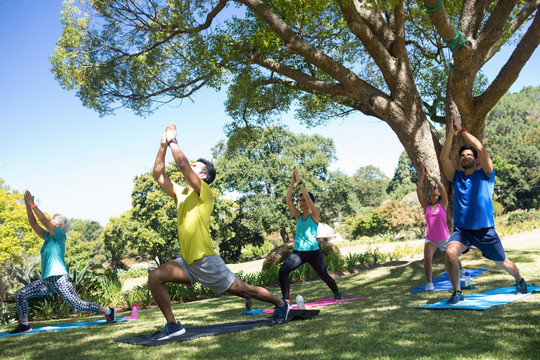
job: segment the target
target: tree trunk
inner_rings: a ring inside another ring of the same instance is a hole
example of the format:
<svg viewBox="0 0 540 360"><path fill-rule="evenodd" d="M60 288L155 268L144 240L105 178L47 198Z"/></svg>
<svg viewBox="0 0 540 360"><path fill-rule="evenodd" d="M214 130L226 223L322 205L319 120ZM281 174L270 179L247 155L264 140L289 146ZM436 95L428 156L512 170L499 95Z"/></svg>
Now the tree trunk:
<svg viewBox="0 0 540 360"><path fill-rule="evenodd" d="M280 235L284 244L286 244L290 242L291 240L289 236L286 228L284 227L282 227L280 231Z"/></svg>
<svg viewBox="0 0 540 360"><path fill-rule="evenodd" d="M6 293L4 283L1 275L0 277L0 301L2 305L1 306L2 310L2 314L4 314L8 311L7 306L6 297Z"/></svg>

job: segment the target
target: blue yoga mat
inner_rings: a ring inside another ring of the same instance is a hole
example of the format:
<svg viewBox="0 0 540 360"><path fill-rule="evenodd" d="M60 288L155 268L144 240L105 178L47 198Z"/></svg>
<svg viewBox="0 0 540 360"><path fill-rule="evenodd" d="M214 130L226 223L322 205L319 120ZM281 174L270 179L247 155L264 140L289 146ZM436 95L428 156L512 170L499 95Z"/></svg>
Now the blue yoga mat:
<svg viewBox="0 0 540 360"><path fill-rule="evenodd" d="M79 328L89 326L105 324L107 320L103 320L83 322L71 323L55 325L42 327L33 329L27 332L16 334L10 334L7 332L0 332L0 338L21 335L32 334L45 331L50 331L65 330ZM135 319L117 318L114 322L128 321Z"/></svg>
<svg viewBox="0 0 540 360"><path fill-rule="evenodd" d="M425 305L416 308L429 309L457 309L480 310L486 310L492 307L507 304L521 299L531 294L531 293L540 292L540 286L533 286L531 283L528 287L528 294L515 294L516 287L497 288L488 290L481 294L471 294L465 297L465 301L455 305L446 305L447 299L438 302L434 304Z"/></svg>
<svg viewBox="0 0 540 360"><path fill-rule="evenodd" d="M434 291L449 290L453 288L452 286L447 271L444 274L433 280L434 290L426 290L426 284L425 284L414 289L409 293L414 293L430 291ZM473 279L485 272L488 268L484 268L480 269L473 269L465 270L470 273L471 279ZM464 278L463 275L460 279L461 286L464 287Z"/></svg>

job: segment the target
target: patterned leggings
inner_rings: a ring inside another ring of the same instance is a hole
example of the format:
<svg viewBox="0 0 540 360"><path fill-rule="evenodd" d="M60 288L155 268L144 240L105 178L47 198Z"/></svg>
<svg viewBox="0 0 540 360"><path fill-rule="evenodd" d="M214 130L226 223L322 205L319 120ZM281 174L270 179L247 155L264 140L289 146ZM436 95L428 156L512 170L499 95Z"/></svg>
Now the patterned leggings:
<svg viewBox="0 0 540 360"><path fill-rule="evenodd" d="M32 282L16 292L16 304L19 317L28 317L28 299L37 297L41 297L53 293L57 293L77 311L92 312L98 313L101 307L97 303L83 301L77 294L73 285L69 280L68 275L61 275L57 276L53 276Z"/></svg>

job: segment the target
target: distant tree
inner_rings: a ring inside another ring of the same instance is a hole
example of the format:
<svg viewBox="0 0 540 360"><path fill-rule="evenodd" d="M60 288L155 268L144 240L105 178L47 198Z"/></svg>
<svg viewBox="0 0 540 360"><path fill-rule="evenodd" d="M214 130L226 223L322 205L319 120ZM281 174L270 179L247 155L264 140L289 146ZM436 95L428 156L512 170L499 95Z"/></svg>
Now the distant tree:
<svg viewBox="0 0 540 360"><path fill-rule="evenodd" d="M389 181L388 177L379 168L372 165L369 165L364 167L359 168L352 177L353 188L358 199L361 205L365 207L378 207L387 197L386 188L388 187Z"/></svg>
<svg viewBox="0 0 540 360"><path fill-rule="evenodd" d="M133 255L134 250L130 251L130 248L135 248L137 249L142 241L138 241L140 236L139 231L139 224L132 219L132 211L128 210L119 217L112 217L103 230L101 234L101 238L104 245L104 248L107 254L107 258L114 267L124 267L120 262L124 257ZM146 248L141 251L146 257L151 253L150 249Z"/></svg>
<svg viewBox="0 0 540 360"><path fill-rule="evenodd" d="M504 159L497 155L494 155L492 159L496 177L495 182L494 197L501 203L506 211L511 211L516 209L518 205L518 200L516 196L516 190L521 189L528 188L528 185L523 178L520 169L515 165L510 164Z"/></svg>
<svg viewBox="0 0 540 360"><path fill-rule="evenodd" d="M494 167L497 178L495 185L496 195L502 197L503 206L507 212L520 208L525 209L540 207L540 91L540 87L525 87L518 93L507 93L486 117L485 146L492 158L499 157Z"/></svg>
<svg viewBox="0 0 540 360"><path fill-rule="evenodd" d="M103 229L99 222L90 220L70 219L71 226L70 231L77 231L82 233L82 239L85 241L93 241L98 240L100 236Z"/></svg>
<svg viewBox="0 0 540 360"><path fill-rule="evenodd" d="M65 259L67 264L73 265L77 263L85 263L89 261L100 262L104 260L103 248L103 244L100 238L103 229L100 224L96 221L76 219L70 219L71 226L70 230L67 234Z"/></svg>
<svg viewBox="0 0 540 360"><path fill-rule="evenodd" d="M251 230L245 223L244 214L240 209L235 218L228 225L231 231L230 236L221 240L219 246L219 252L221 257L228 262L235 262L241 259L242 250L246 245L250 244L254 246L258 246L263 244L264 240L262 233Z"/></svg>
<svg viewBox="0 0 540 360"><path fill-rule="evenodd" d="M335 159L335 148L332 140L318 135L296 135L280 127L273 126L265 129L248 128L234 130L229 137L227 143L221 142L213 149L218 175L216 183L223 191L238 194L237 200L244 214L247 225L254 233L269 233L278 232L284 242L288 242L290 233L295 223L285 203L285 195L290 182L293 169L298 167L300 176L306 187L316 198L316 204L325 203L330 207L329 201L322 199L322 195L333 196L337 194L323 193L324 183L331 179L328 167Z"/></svg>
<svg viewBox="0 0 540 360"><path fill-rule="evenodd" d="M11 188L0 178L0 300L5 301L6 291L15 285L15 275L19 275L17 270L27 264L36 265L35 261L28 261L28 259L39 255L39 250L43 243L31 228L27 219L26 206L25 208L23 194L11 190ZM2 302L2 312L7 310L5 302Z"/></svg>
<svg viewBox="0 0 540 360"><path fill-rule="evenodd" d="M321 214L321 222L326 223L330 225L341 222L342 218L356 214L361 206L359 203L354 191L354 185L352 179L344 173L340 171L330 171L327 180L321 184L322 186L318 195L317 203Z"/></svg>
<svg viewBox="0 0 540 360"><path fill-rule="evenodd" d="M393 177L389 182L386 192L395 200L400 201L407 194L415 191L418 180L417 174L413 165L413 164L405 150L401 154Z"/></svg>

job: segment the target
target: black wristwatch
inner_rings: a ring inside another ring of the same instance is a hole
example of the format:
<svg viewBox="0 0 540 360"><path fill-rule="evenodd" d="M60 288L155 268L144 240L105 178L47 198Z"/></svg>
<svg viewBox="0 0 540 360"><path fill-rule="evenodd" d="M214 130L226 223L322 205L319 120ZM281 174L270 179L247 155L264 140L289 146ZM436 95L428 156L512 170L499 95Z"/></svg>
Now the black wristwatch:
<svg viewBox="0 0 540 360"><path fill-rule="evenodd" d="M173 142L178 145L178 142L176 138L173 138L169 140L167 145L170 146L171 143Z"/></svg>

